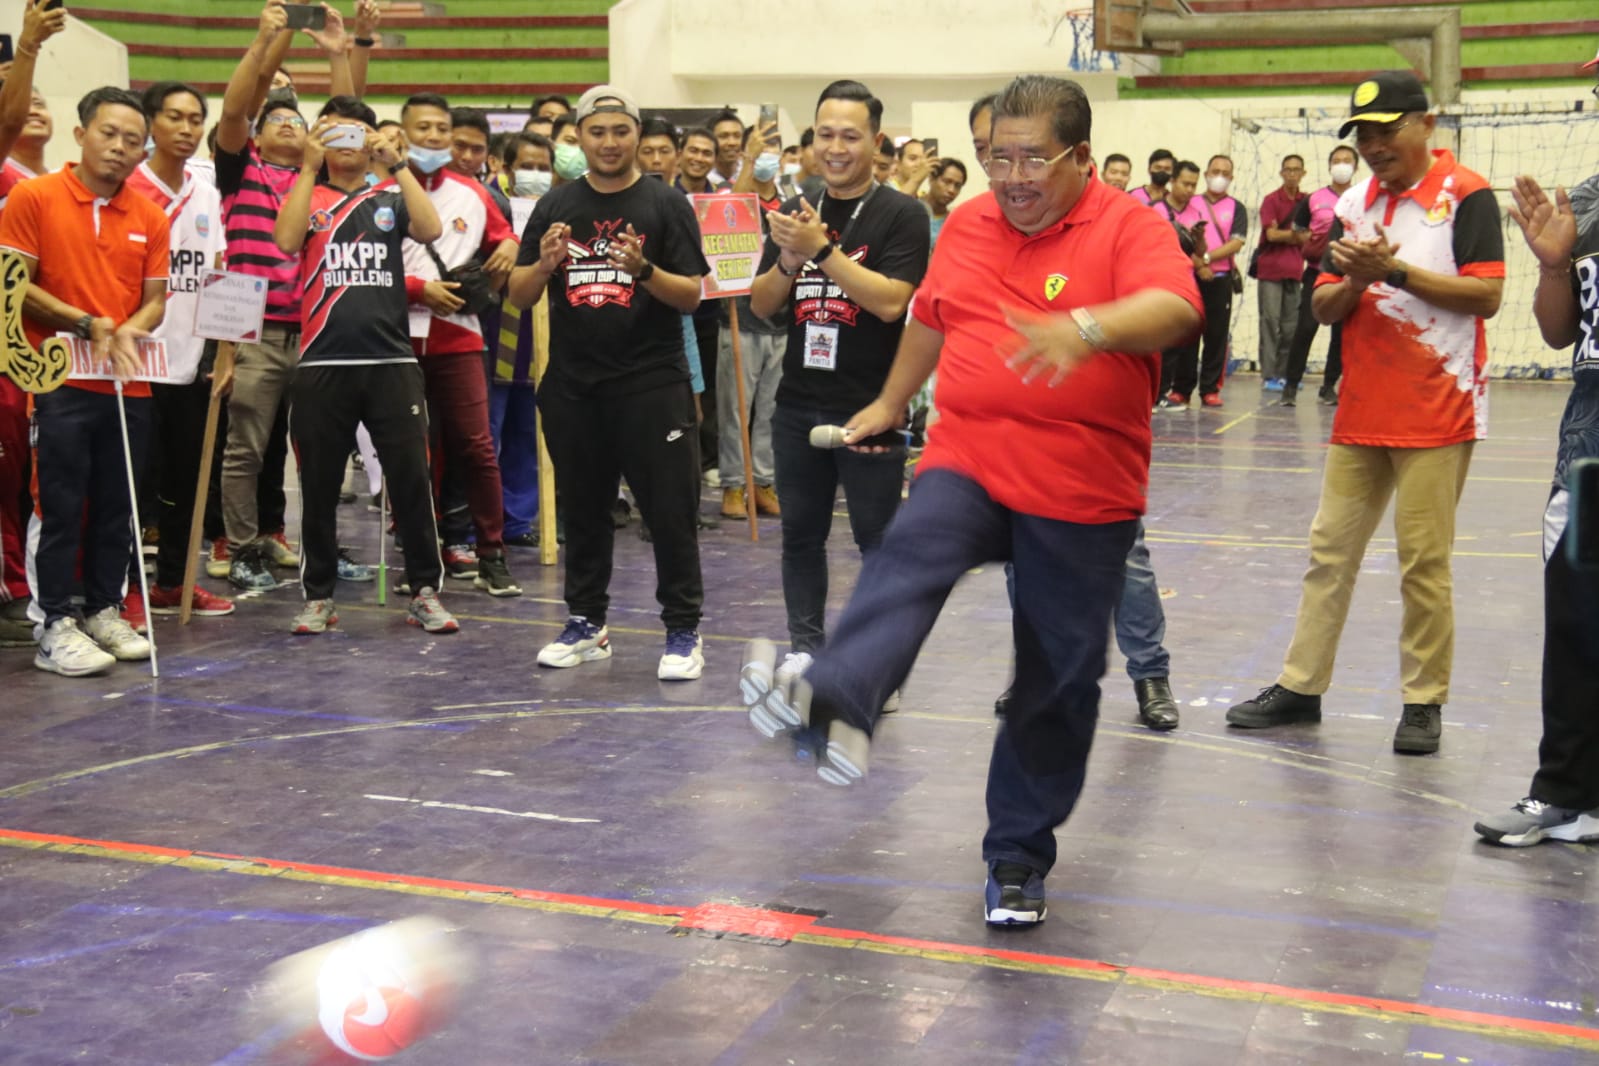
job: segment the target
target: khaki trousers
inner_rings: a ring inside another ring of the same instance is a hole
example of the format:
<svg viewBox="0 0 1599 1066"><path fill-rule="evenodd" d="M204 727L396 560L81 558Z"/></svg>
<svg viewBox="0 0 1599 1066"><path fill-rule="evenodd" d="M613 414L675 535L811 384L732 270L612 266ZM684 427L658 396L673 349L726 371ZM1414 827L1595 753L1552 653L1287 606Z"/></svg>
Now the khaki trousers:
<svg viewBox="0 0 1599 1066"><path fill-rule="evenodd" d="M1320 695L1330 687L1337 647L1367 545L1392 496L1395 501L1394 527L1397 540L1403 614L1400 637L1400 670L1404 703L1441 704L1448 702L1454 638L1451 561L1457 505L1465 484L1474 441L1433 448L1393 448L1347 445L1329 446L1318 509L1310 531L1311 562L1303 580L1294 636L1277 683L1297 693Z"/></svg>

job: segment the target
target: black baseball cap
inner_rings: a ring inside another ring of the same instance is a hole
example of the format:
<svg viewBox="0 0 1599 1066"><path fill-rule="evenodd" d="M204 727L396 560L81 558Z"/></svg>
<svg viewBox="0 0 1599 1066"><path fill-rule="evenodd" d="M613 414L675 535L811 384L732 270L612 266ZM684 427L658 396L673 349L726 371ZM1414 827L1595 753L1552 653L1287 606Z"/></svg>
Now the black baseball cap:
<svg viewBox="0 0 1599 1066"><path fill-rule="evenodd" d="M1351 117L1340 127L1339 136L1346 137L1359 122L1387 123L1396 121L1407 113L1428 111L1430 107L1425 90L1420 81L1411 71L1381 71L1356 85L1351 94Z"/></svg>

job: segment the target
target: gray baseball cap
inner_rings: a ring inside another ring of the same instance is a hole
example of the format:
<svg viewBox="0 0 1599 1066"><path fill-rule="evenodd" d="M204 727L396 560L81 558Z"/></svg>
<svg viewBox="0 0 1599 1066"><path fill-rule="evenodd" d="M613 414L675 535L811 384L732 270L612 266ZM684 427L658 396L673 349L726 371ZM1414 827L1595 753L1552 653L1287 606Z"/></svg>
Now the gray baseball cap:
<svg viewBox="0 0 1599 1066"><path fill-rule="evenodd" d="M613 85L599 85L591 88L580 97L576 108L575 119L579 126L589 117L597 113L623 113L630 117L637 123L641 122L639 109L631 94Z"/></svg>

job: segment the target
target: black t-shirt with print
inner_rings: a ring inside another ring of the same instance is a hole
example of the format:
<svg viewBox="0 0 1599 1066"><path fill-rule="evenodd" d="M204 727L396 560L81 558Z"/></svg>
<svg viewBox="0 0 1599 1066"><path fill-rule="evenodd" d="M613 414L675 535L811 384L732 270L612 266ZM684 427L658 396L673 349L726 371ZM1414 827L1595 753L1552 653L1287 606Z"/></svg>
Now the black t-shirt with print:
<svg viewBox="0 0 1599 1066"><path fill-rule="evenodd" d="M302 250L303 303L302 308L301 362L337 364L414 361L415 357L410 341L402 245L411 224L402 194L392 188L348 192L322 182L313 190L308 235Z"/></svg>
<svg viewBox="0 0 1599 1066"><path fill-rule="evenodd" d="M777 403L849 415L876 399L892 364L904 326L903 318L888 323L856 304L816 265L808 262L794 282L784 317L789 331ZM886 186L874 187L852 226L850 220L862 198L839 200L824 194L820 216L838 247L831 255L851 257L868 269L894 280L919 284L926 272L930 251L930 233L926 213L917 200ZM807 325L838 329L836 370L806 367ZM763 274L776 264L781 250L768 239L759 271ZM800 199L796 197L782 204L783 212L799 211Z"/></svg>
<svg viewBox="0 0 1599 1066"><path fill-rule="evenodd" d="M1599 457L1599 217L1591 208L1599 198L1599 176L1594 176L1573 189L1570 196L1579 225L1579 235L1572 252L1572 285L1579 310L1578 335L1572 352L1573 386L1561 418L1554 484L1561 488L1569 488L1568 476L1571 465L1579 459Z"/></svg>
<svg viewBox="0 0 1599 1066"><path fill-rule="evenodd" d="M569 255L550 280L550 374L577 391L622 395L691 379L684 350L682 313L652 296L629 275L612 266L607 254L611 239L631 227L643 243L643 255L659 269L678 275L701 276L709 272L692 208L682 194L655 180L639 179L623 191L601 194L584 179L564 184L539 199L522 238L518 264L525 266L538 263L540 238L557 221L571 226Z"/></svg>

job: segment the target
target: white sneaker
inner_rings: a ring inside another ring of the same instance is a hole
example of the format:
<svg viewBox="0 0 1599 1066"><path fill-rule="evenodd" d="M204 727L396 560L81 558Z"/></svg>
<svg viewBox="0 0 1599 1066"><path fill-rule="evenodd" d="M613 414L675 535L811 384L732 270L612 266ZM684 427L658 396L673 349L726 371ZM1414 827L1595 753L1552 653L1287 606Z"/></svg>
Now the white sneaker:
<svg viewBox="0 0 1599 1066"><path fill-rule="evenodd" d="M104 672L116 662L115 658L103 650L80 629L76 620L71 618L59 618L43 632L33 664L39 669L70 677L79 677Z"/></svg>
<svg viewBox="0 0 1599 1066"><path fill-rule="evenodd" d="M693 680L701 677L704 665L703 640L695 630L676 629L668 631L665 650L659 662L657 675L659 680Z"/></svg>
<svg viewBox="0 0 1599 1066"><path fill-rule="evenodd" d="M806 652L792 652L786 654L783 661L776 669L772 676L772 687L781 692L790 692L794 685L813 664L813 656Z"/></svg>
<svg viewBox="0 0 1599 1066"><path fill-rule="evenodd" d="M707 487L716 488L721 487L721 482L719 468L713 467L706 471L703 476L703 482Z"/></svg>
<svg viewBox="0 0 1599 1066"><path fill-rule="evenodd" d="M85 630L91 639L117 660L126 661L148 660L150 653L150 643L120 617L120 609L115 606L109 606L86 619Z"/></svg>
<svg viewBox="0 0 1599 1066"><path fill-rule="evenodd" d="M901 695L899 690L895 690L889 694L882 706L882 714L891 714L896 712L900 709L901 703Z"/></svg>
<svg viewBox="0 0 1599 1066"><path fill-rule="evenodd" d="M594 625L582 617L574 616L569 619L559 638L542 648L537 658L538 665L555 668L570 668L581 664L610 658L612 653L607 627Z"/></svg>

